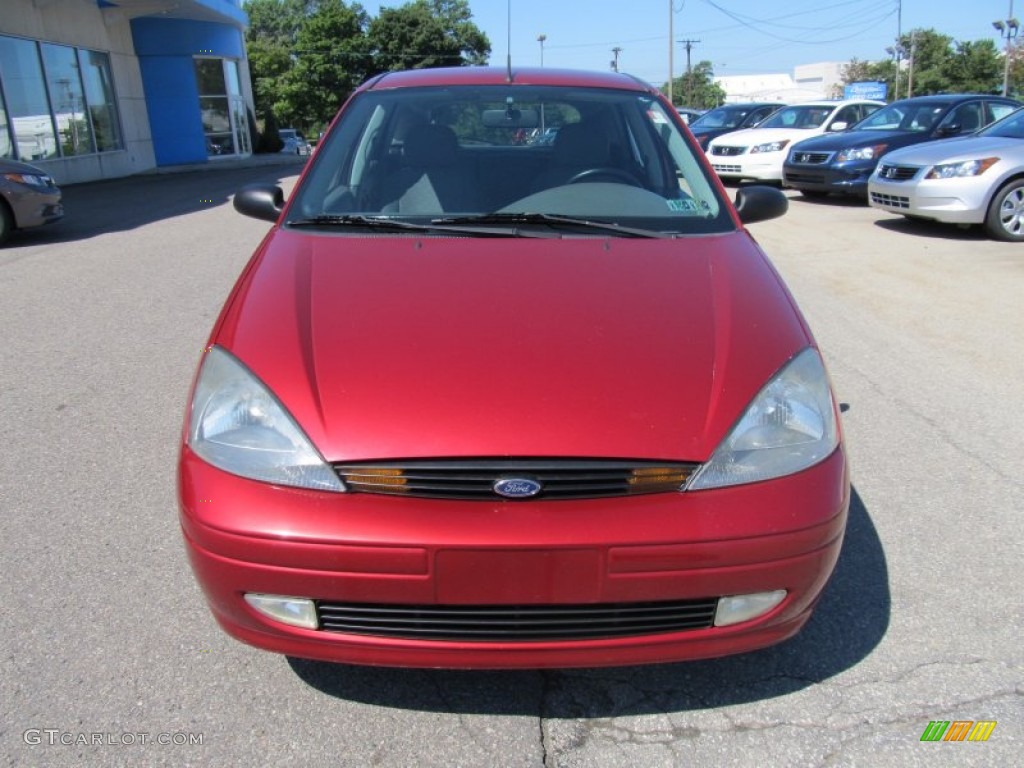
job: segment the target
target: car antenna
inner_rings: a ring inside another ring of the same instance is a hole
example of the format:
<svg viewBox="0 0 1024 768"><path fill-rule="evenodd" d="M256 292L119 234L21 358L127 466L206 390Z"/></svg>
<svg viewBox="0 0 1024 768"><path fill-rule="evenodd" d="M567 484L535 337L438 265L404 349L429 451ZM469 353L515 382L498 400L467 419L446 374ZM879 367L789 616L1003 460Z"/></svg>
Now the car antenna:
<svg viewBox="0 0 1024 768"><path fill-rule="evenodd" d="M513 83L511 52L511 0L507 0L507 83Z"/></svg>

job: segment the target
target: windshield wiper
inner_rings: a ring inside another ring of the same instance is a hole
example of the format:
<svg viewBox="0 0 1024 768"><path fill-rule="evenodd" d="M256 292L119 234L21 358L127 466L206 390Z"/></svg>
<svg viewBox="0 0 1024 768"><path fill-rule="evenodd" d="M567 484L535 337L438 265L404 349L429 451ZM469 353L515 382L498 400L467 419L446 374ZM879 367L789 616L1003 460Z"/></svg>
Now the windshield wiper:
<svg viewBox="0 0 1024 768"><path fill-rule="evenodd" d="M422 224L385 217L375 217L360 215L331 215L325 214L307 218L289 221L288 226L347 226L389 230L402 230L425 231L437 228L429 224Z"/></svg>
<svg viewBox="0 0 1024 768"><path fill-rule="evenodd" d="M672 233L629 227L610 222L603 222L545 213L513 212L493 212L491 213L461 217L432 219L432 224L461 226L481 224L513 224L544 225L554 228L570 228L600 231L626 237L660 238L673 237Z"/></svg>
<svg viewBox="0 0 1024 768"><path fill-rule="evenodd" d="M458 226L458 220L434 219L426 223L408 221L382 216L369 216L358 214L332 215L325 214L286 222L289 226L333 226L375 229L389 231L406 231L451 233L468 235L476 237L506 237L511 236L528 238L545 236L519 230L510 230L506 227L498 228L486 228ZM480 224L475 217L467 217L467 221Z"/></svg>

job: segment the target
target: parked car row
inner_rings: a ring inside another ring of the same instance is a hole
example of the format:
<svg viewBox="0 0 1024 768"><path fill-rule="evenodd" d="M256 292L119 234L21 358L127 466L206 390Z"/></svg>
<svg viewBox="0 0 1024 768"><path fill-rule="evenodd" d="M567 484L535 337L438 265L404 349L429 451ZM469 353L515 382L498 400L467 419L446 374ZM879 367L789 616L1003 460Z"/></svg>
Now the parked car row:
<svg viewBox="0 0 1024 768"><path fill-rule="evenodd" d="M690 127L720 178L736 181L776 181L809 197L822 197L834 193L864 198L874 207L914 218L964 225L983 224L991 236L1006 240L1024 240L1024 144L1024 114L1016 112L1023 103L1006 97L980 94L944 94L908 98L886 105L876 101L813 102L782 107L754 126L705 138L699 122Z"/></svg>

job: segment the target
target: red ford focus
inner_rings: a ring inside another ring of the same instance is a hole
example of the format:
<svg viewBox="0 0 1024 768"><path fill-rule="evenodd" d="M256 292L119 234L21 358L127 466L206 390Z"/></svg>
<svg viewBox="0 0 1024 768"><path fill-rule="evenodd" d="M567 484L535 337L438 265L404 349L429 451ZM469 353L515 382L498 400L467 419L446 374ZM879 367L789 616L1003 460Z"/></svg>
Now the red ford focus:
<svg viewBox="0 0 1024 768"><path fill-rule="evenodd" d="M214 615L228 634L262 648L304 658L374 665L482 668L623 665L710 657L762 648L790 637L807 621L838 558L849 500L848 472L834 399L816 343L783 283L742 224L784 213L786 200L778 190L746 187L731 204L674 109L648 85L615 73L464 68L385 74L365 83L344 106L286 204L278 187L250 187L235 196L238 211L275 222L223 307L200 364L186 417L179 466L180 514L188 555Z"/></svg>

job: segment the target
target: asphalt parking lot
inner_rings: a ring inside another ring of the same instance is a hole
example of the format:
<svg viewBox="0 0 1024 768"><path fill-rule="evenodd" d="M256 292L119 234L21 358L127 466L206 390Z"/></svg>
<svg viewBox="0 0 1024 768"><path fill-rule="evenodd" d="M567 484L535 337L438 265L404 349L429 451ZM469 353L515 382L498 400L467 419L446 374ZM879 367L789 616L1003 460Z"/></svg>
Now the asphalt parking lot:
<svg viewBox="0 0 1024 768"><path fill-rule="evenodd" d="M220 632L207 610L185 559L175 509L175 455L188 386L206 337L229 289L268 225L233 212L229 196L245 182L276 180L290 188L302 164L294 162L109 181L65 188L66 219L52 228L17 234L0 253L0 393L0 506L4 515L0 697L0 753L8 766L227 765L438 766L1006 766L1018 763L1024 742L1024 694L1021 441L1024 368L1024 246L990 241L980 233L911 223L850 201L806 201L792 192L788 215L750 228L786 279L819 339L843 407L855 492L843 555L816 614L800 636L774 649L719 660L636 668L504 673L367 669L289 659L242 646ZM921 742L931 721L995 721L986 742Z"/></svg>

